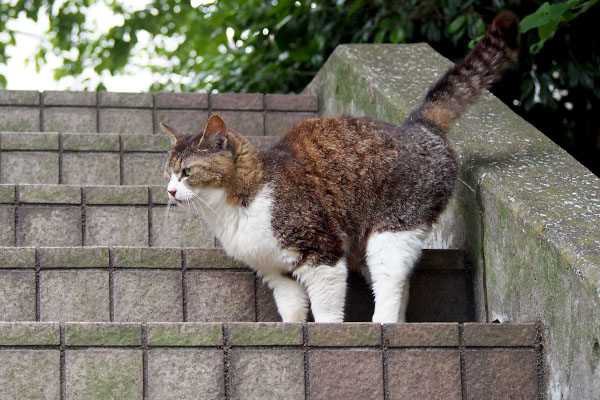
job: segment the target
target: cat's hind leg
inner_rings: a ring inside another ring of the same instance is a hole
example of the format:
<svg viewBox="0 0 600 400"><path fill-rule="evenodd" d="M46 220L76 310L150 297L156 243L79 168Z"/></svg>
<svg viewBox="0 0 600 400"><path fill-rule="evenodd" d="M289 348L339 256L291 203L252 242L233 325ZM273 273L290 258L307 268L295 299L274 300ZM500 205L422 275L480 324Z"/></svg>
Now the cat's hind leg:
<svg viewBox="0 0 600 400"><path fill-rule="evenodd" d="M372 288L375 299L375 310L373 316L373 322L388 323L405 322L405 315L408 302L409 279L412 271L421 253L424 241L429 232L429 227L408 231L394 231L373 232L368 239L366 249L366 258L372 282Z"/></svg>
<svg viewBox="0 0 600 400"><path fill-rule="evenodd" d="M343 258L333 265L304 265L294 271L293 276L306 287L310 301L312 313L316 322L343 322L344 314L344 308L346 289L346 282L348 273L345 259Z"/></svg>
<svg viewBox="0 0 600 400"><path fill-rule="evenodd" d="M272 290L276 305L283 322L306 322L308 311L308 296L306 290L301 284L291 277L283 275L280 273L275 272L263 275L262 279Z"/></svg>

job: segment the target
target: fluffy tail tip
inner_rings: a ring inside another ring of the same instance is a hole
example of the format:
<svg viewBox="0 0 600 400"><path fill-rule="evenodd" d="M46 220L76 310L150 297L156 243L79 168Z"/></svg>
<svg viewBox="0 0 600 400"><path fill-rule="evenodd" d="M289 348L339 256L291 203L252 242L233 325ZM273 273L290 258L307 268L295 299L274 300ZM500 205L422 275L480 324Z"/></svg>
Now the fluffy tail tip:
<svg viewBox="0 0 600 400"><path fill-rule="evenodd" d="M498 32L508 47L514 50L518 50L520 46L520 40L519 19L516 14L510 11L503 11L496 16L492 24L490 29Z"/></svg>

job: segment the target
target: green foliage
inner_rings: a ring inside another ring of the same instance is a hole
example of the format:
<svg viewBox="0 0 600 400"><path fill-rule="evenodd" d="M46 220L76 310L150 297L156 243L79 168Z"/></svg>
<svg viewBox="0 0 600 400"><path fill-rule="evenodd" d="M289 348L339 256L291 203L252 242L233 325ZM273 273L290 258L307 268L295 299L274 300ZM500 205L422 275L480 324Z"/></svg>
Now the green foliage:
<svg viewBox="0 0 600 400"><path fill-rule="evenodd" d="M189 0L152 0L143 9L129 10L116 0L47 0L14 0L0 4L0 55L0 64L6 61L5 47L16 44L14 34L6 29L6 23L23 12L29 19L49 18L50 26L46 41L35 59L37 65L43 64L49 54L58 55L63 65L54 73L57 79L67 76L79 77L86 68L93 68L97 73L126 74L134 64L155 72L162 77L155 82L147 82L150 90L261 92L299 92L305 87L339 43L385 43L428 42L434 49L453 60L463 57L471 44L485 32L486 26L501 9L510 9L523 17L521 27L523 48L515 67L506 74L504 81L494 88L494 92L514 109L598 173L600 118L591 111L600 108L600 30L595 28L600 16L597 0L576 0L541 2L529 0L217 0L213 3L194 7ZM86 18L86 13L101 4L121 19L113 27L95 27ZM104 91L104 86L92 87L88 81L88 89Z"/></svg>
<svg viewBox="0 0 600 400"><path fill-rule="evenodd" d="M552 37L558 28L559 24L570 21L586 11L592 6L596 4L599 0L590 0L582 3L580 0L570 0L563 3L552 4L545 2L539 7L537 11L525 17L521 22L520 28L523 34L536 27L539 38L538 42L531 45L530 50L532 54L538 53L548 39Z"/></svg>

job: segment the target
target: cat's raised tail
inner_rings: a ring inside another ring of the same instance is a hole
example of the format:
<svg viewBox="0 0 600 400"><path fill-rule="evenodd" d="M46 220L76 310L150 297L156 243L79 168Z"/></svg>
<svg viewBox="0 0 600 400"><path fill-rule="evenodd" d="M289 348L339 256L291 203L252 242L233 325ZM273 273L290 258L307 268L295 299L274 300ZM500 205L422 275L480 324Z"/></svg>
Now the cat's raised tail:
<svg viewBox="0 0 600 400"><path fill-rule="evenodd" d="M500 78L502 70L510 64L517 56L520 44L519 27L519 19L513 12L505 11L497 15L482 39L478 42L467 56L446 72L428 92L422 105L409 116L406 123L432 125L442 132L447 132L450 126L460 117L467 107L474 103L483 90L488 88Z"/></svg>

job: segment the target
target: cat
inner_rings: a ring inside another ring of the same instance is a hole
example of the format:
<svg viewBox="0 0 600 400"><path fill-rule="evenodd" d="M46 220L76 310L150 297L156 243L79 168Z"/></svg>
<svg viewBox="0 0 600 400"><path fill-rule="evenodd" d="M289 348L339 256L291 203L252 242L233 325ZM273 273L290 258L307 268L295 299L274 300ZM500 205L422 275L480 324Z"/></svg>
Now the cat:
<svg viewBox="0 0 600 400"><path fill-rule="evenodd" d="M453 190L457 174L456 156L446 137L449 128L481 93L500 77L501 71L516 58L519 47L518 17L510 12L502 12L496 17L484 36L464 59L452 68L428 91L422 104L399 126L376 120L346 116L307 119L292 128L269 150L260 151L240 134L230 129L218 115L210 115L202 134L181 134L161 123L162 128L176 139L165 167L169 199L181 205L198 204L201 208L203 217L229 255L253 268L272 290L279 314L284 322L301 322L306 320L310 303L315 322L343 322L348 259L364 259L362 271L371 285L375 300L373 322L385 323L404 322L408 298L409 278L433 223L444 209Z"/></svg>

